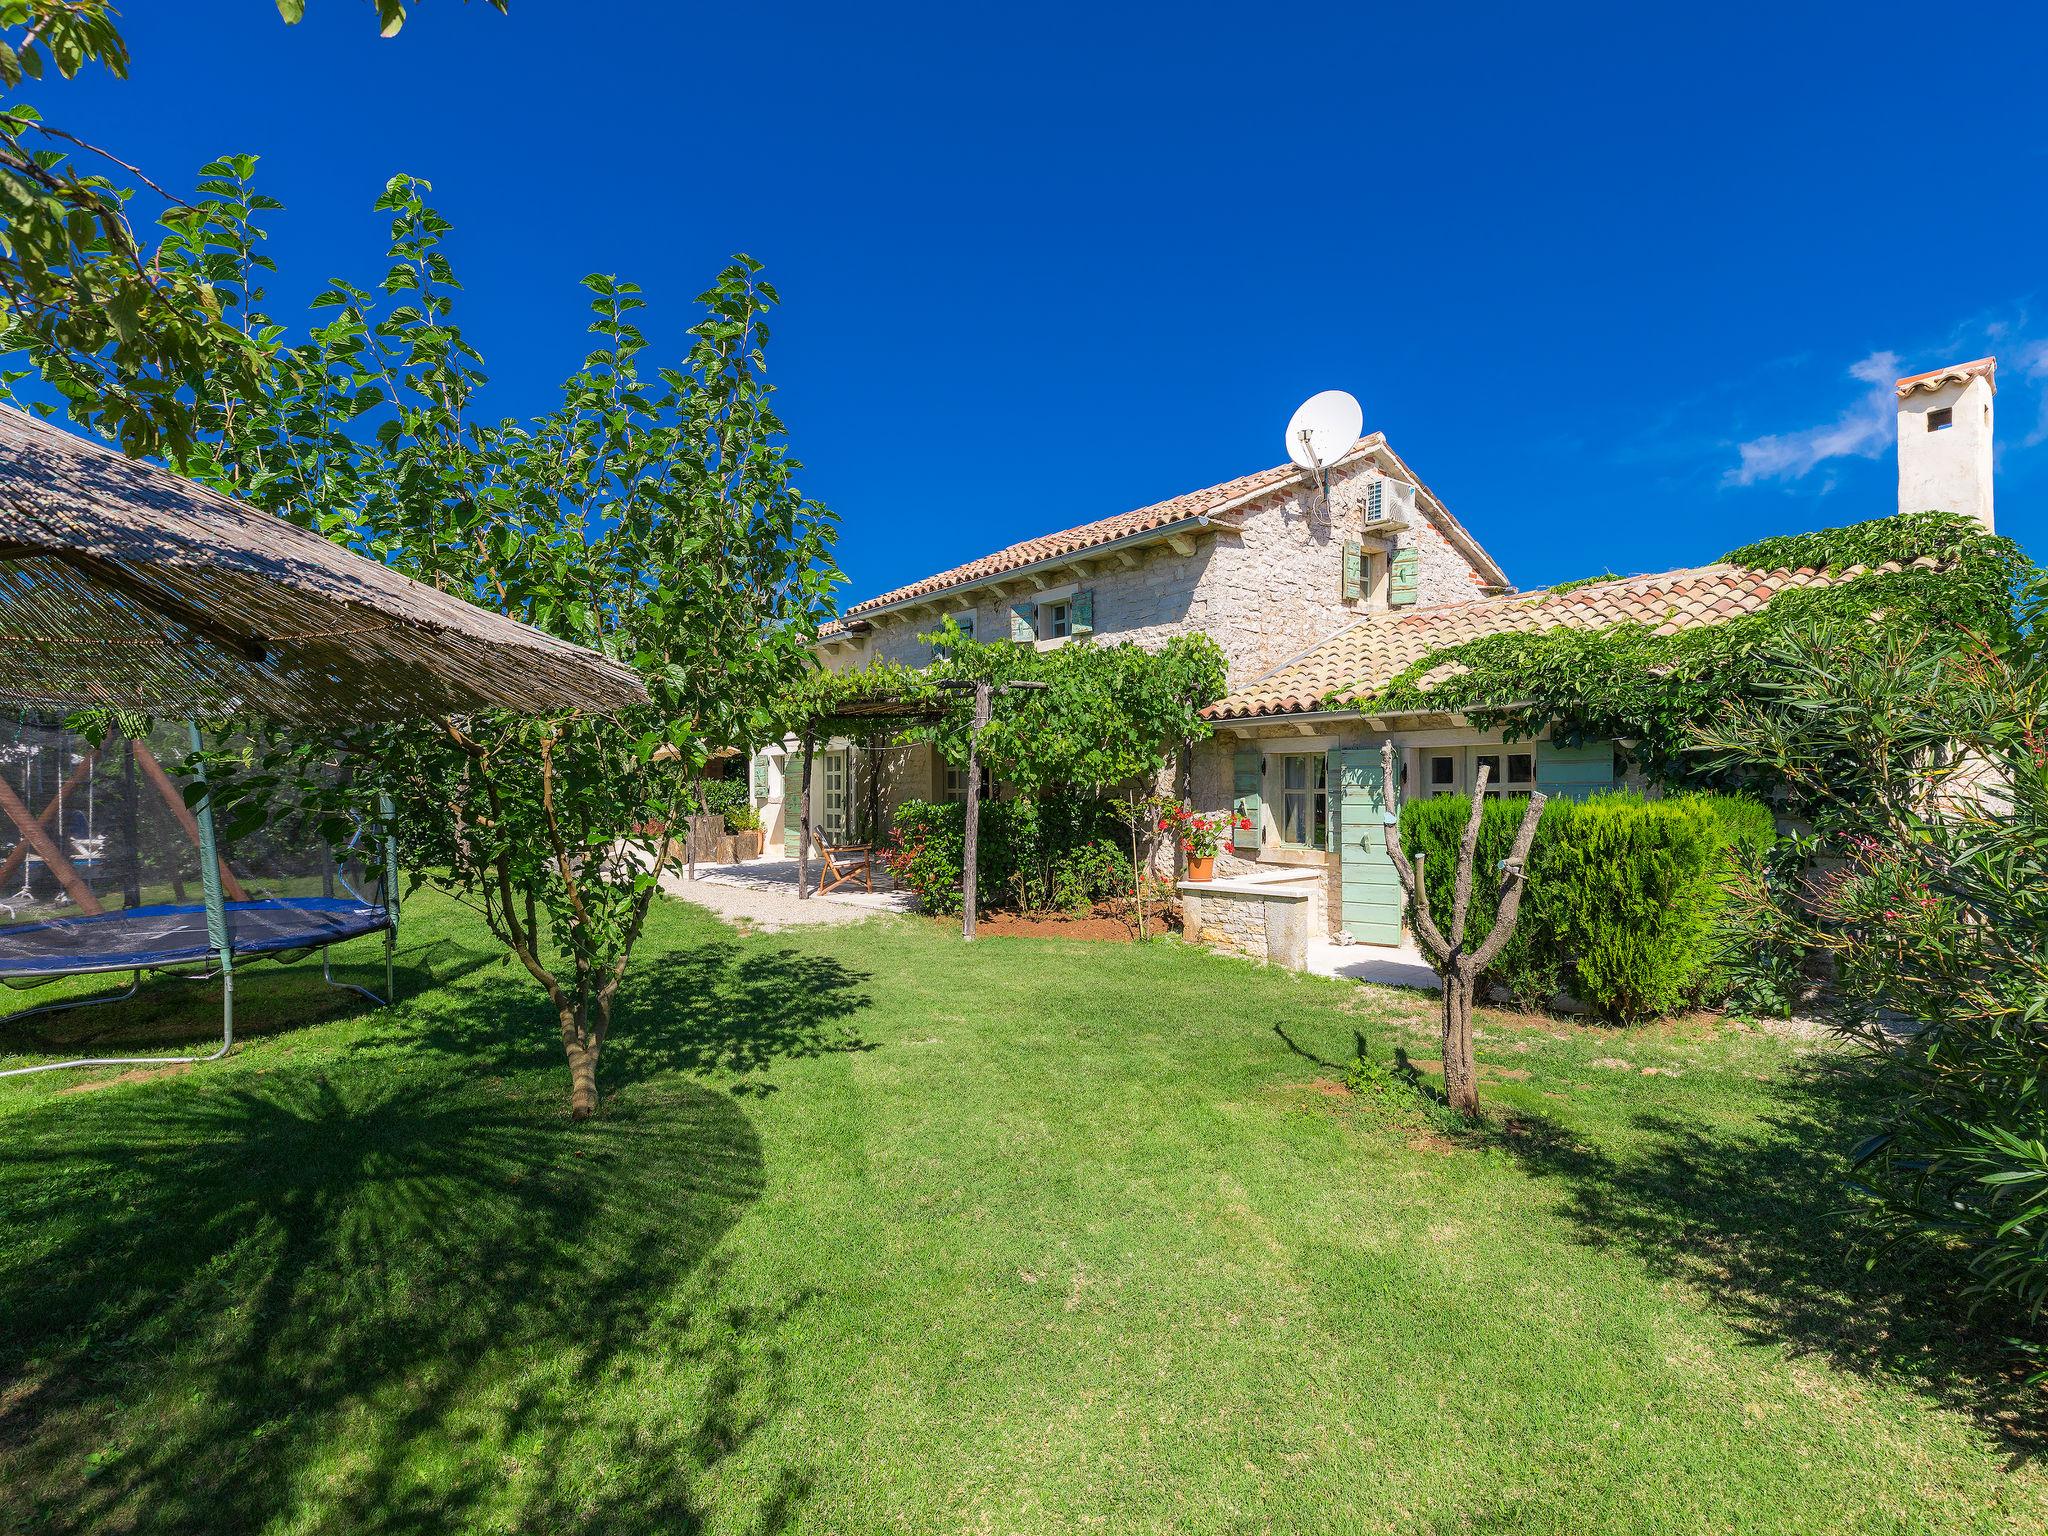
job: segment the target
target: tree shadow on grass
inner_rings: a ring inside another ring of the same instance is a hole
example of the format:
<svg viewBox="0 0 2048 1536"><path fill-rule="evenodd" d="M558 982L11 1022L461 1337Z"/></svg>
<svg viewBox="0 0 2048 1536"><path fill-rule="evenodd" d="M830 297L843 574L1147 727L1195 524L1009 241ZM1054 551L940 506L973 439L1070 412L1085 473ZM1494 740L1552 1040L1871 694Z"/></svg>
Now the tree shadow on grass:
<svg viewBox="0 0 2048 1536"><path fill-rule="evenodd" d="M1510 1120L1498 1138L1531 1172L1565 1185L1567 1214L1592 1246L1624 1248L1661 1275L1701 1293L1748 1338L1864 1375L1902 1381L1934 1402L1971 1415L2016 1458L2033 1459L2048 1449L2048 1402L1988 1319L1973 1324L1958 1298L1965 1281L1953 1259L1917 1247L1878 1252L1879 1233L1848 1205L1849 1149L1877 1122L1879 1105L1864 1064L1836 1057L1808 1059L1769 1086L1773 1103L1754 1126L1732 1129L1658 1112L1638 1113L1632 1123L1645 1140L1621 1156L1587 1144L1545 1118Z"/></svg>
<svg viewBox="0 0 2048 1536"><path fill-rule="evenodd" d="M27 1108L9 1116L0 1146L0 1530L216 1533L282 1528L387 1533L491 1529L687 1533L703 1526L696 1482L770 1424L782 1403L781 1325L806 1297L752 1309L723 1300L718 1241L762 1188L762 1154L751 1123L731 1096L674 1080L619 1096L590 1124L569 1124L551 1078L481 1081L443 1063L390 1064L183 1080ZM792 1469L754 1476L756 1530L792 1521L809 1483Z"/></svg>
<svg viewBox="0 0 2048 1536"><path fill-rule="evenodd" d="M676 1072L741 1079L728 1085L736 1094L773 1091L759 1076L777 1062L873 1049L852 1022L870 1003L862 985L870 978L829 957L716 939L687 948L636 957L619 996L600 1066L600 1086L603 1093ZM523 974L473 985L458 995L459 1005L439 1010L423 1021L395 1021L407 1039L489 1069L506 1070L563 1064L558 1028L544 996ZM381 1035L365 1042L368 1047L390 1044Z"/></svg>

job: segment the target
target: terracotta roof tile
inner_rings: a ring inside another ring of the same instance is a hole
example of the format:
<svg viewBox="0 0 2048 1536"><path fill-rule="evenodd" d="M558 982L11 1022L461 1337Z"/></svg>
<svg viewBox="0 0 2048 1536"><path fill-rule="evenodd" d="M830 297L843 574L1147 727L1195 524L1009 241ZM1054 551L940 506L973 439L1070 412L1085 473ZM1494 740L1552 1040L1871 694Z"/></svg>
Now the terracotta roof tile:
<svg viewBox="0 0 2048 1536"><path fill-rule="evenodd" d="M1209 514L1263 491L1278 488L1300 473L1291 465L1275 467L1066 530L1030 539L850 606L846 611L849 618L886 606L997 576L1047 559L1074 554L1137 534L1165 528Z"/></svg>
<svg viewBox="0 0 2048 1536"><path fill-rule="evenodd" d="M1615 579L1558 593L1548 591L1483 599L1416 610L1377 613L1353 623L1281 667L1210 706L1203 714L1214 720L1246 719L1322 710L1324 697L1338 689L1364 691L1384 685L1431 651L1493 634L1542 631L1557 627L1603 628L1625 623L1643 624L1662 636L1756 612L1783 590L1838 583L1865 573L1861 566L1835 572L1814 568L1760 572L1716 565L1653 575Z"/></svg>
<svg viewBox="0 0 2048 1536"><path fill-rule="evenodd" d="M1903 399L1918 391L1934 391L1950 382L1965 382L1976 376L1986 377L1995 393L1996 385L1996 357L1985 357L1979 359L1897 379L1895 385L1897 396Z"/></svg>

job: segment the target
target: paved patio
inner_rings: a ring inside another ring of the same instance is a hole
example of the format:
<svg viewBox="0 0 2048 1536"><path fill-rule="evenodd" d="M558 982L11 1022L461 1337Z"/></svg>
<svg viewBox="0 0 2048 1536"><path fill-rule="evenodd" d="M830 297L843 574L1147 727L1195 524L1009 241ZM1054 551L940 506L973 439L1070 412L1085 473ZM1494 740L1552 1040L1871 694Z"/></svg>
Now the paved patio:
<svg viewBox="0 0 2048 1536"><path fill-rule="evenodd" d="M662 876L663 893L704 906L730 920L745 920L766 931L796 926L843 924L860 921L879 913L916 911L915 897L909 892L891 889L887 870L877 868L874 892L859 889L857 883L826 895L816 894L818 866L814 860L810 872L813 894L807 899L798 897L797 860L779 853L736 864L699 864L694 882L683 869Z"/></svg>
<svg viewBox="0 0 2048 1536"><path fill-rule="evenodd" d="M1441 991L1441 980L1423 958L1412 938L1405 938L1400 946L1357 945L1341 946L1328 939L1311 939L1307 946L1306 969L1313 974L1436 991Z"/></svg>
<svg viewBox="0 0 2048 1536"><path fill-rule="evenodd" d="M660 886L666 894L707 907L730 921L744 920L767 932L789 927L854 923L881 913L917 911L912 893L894 889L886 869L877 869L873 893L851 887L825 895L816 895L817 865L809 871L814 893L808 900L797 897L797 861L778 852L738 864L699 864L694 883L682 870L664 876ZM1437 991L1441 982L1409 939L1397 947L1362 945L1341 946L1327 939L1311 939L1307 947L1307 970L1319 975Z"/></svg>

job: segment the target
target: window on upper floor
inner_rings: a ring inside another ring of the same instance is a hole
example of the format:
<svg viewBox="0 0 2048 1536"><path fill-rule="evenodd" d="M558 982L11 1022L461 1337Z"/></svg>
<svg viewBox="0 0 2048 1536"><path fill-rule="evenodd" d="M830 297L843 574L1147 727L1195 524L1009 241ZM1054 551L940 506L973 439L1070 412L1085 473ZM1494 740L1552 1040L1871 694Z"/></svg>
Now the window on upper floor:
<svg viewBox="0 0 2048 1536"><path fill-rule="evenodd" d="M958 630L965 640L973 640L975 636L975 617L973 611L964 611L947 616ZM935 639L932 644L932 655L935 660L945 659L951 654L950 648L940 640Z"/></svg>
<svg viewBox="0 0 2048 1536"><path fill-rule="evenodd" d="M1038 623L1038 638L1043 640L1066 638L1071 632L1072 611L1070 602L1065 600L1040 603L1037 611Z"/></svg>

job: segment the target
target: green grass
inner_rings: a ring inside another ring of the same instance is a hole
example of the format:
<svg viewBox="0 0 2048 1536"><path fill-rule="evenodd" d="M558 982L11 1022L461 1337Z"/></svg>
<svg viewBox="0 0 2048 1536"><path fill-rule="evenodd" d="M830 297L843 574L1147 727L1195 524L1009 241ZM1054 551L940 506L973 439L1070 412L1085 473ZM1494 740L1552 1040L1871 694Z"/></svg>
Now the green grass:
<svg viewBox="0 0 2048 1536"><path fill-rule="evenodd" d="M607 1063L603 1118L568 1123L565 1072L529 985L499 966L467 918L418 902L403 945L408 1002L382 1013L319 989L317 975L250 972L243 1018L275 1025L223 1064L78 1092L58 1075L0 1083L0 1531L203 1532L2041 1532L2048 1524L2040 1407L1993 1345L1961 1326L1942 1279L1863 1267L1839 1191L1864 1085L1836 1054L1710 1019L1624 1032L1485 1015L1480 1050L1491 1131L1447 1138L1410 1093L1333 1091L1361 1036L1377 1059L1430 1051L1426 1000L1252 968L1169 943L1135 948L996 938L969 948L915 919L746 939L681 906L659 911ZM162 1006L74 1016L54 1029L204 1038L213 997L191 986ZM0 1049L63 1050L72 1037L14 1035Z"/></svg>

